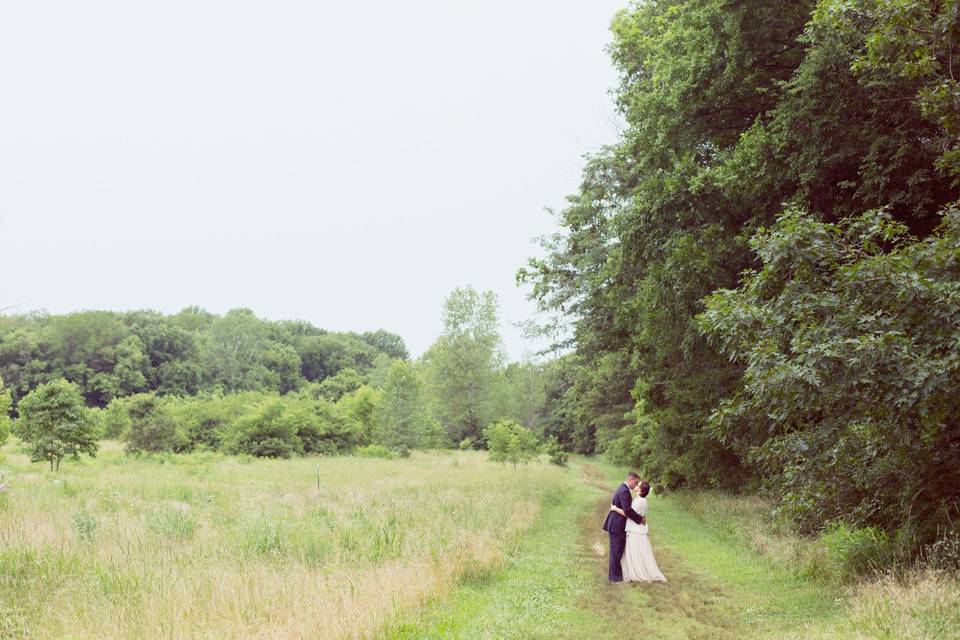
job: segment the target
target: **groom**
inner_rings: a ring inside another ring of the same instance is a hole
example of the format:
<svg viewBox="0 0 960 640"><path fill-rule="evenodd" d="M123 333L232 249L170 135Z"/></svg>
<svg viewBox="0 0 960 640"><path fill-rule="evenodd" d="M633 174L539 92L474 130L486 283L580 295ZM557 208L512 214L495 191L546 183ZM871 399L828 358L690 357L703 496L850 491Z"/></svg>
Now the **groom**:
<svg viewBox="0 0 960 640"><path fill-rule="evenodd" d="M626 534L625 530L626 518L613 511L609 511L602 528L609 533L610 552L608 579L611 583L623 581L621 562L626 543ZM622 509L630 519L639 524L644 524L644 518L635 512L631 507L632 499L631 491L636 487L640 480L639 475L631 470L623 483L618 487L612 498L612 504Z"/></svg>

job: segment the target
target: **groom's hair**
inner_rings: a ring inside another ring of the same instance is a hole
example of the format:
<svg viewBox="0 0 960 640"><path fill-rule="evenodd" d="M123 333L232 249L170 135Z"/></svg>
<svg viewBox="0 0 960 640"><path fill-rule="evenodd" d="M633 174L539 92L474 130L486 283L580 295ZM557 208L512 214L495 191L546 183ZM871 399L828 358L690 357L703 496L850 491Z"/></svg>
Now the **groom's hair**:
<svg viewBox="0 0 960 640"><path fill-rule="evenodd" d="M640 479L640 477L636 472L632 471L630 471L627 475L628 479L632 478L638 480Z"/></svg>

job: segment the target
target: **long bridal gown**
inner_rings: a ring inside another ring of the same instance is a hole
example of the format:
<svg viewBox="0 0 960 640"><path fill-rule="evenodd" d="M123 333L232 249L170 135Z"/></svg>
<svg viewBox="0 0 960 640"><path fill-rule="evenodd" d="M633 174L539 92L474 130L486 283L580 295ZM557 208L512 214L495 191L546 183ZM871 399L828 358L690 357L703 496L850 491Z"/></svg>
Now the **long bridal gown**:
<svg viewBox="0 0 960 640"><path fill-rule="evenodd" d="M647 525L639 525L627 518L626 529L626 544L624 554L621 561L624 581L643 582L666 582L666 578L658 568L649 539ZM638 496L632 500L632 509L642 516L647 516L647 502L646 498Z"/></svg>

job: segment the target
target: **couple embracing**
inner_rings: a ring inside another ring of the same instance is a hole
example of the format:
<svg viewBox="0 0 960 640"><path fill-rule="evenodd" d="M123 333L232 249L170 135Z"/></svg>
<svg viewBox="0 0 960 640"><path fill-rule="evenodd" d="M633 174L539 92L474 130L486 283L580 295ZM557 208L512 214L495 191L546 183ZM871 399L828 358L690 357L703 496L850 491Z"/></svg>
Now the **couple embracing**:
<svg viewBox="0 0 960 640"><path fill-rule="evenodd" d="M637 473L631 471L625 480L614 493L611 506L602 528L609 533L610 547L609 574L608 578L611 583L627 581L646 582L667 582L657 566L649 539L646 521L647 507L647 496L650 490L650 484L646 481L641 482Z"/></svg>

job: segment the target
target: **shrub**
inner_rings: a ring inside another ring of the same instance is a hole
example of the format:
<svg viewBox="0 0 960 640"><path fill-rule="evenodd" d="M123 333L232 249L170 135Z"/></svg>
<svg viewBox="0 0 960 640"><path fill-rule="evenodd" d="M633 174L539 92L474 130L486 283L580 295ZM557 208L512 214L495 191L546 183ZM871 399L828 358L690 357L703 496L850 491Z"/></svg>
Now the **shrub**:
<svg viewBox="0 0 960 640"><path fill-rule="evenodd" d="M892 558L892 547L886 533L874 527L854 528L842 523L830 525L819 541L825 551L827 566L831 567L836 577L845 582L870 573L874 573L887 566Z"/></svg>
<svg viewBox="0 0 960 640"><path fill-rule="evenodd" d="M791 209L772 228L760 230L750 242L762 264L759 269L744 276L738 290L720 290L705 299L706 311L697 318L701 329L715 340L727 356L745 367L742 388L721 403L709 421L708 432L740 453L801 528L812 532L821 521L846 521L853 526L882 528L889 533L908 526L917 545L932 543L948 523L960 483L960 393L960 342L956 338L956 320L960 315L960 254L960 207L950 205L942 211L942 227L925 239L917 239L886 210L874 211L833 224Z"/></svg>
<svg viewBox="0 0 960 640"><path fill-rule="evenodd" d="M127 408L127 398L115 398L98 414L99 420L99 429L100 437L106 439L120 439L125 437L130 425L130 417Z"/></svg>
<svg viewBox="0 0 960 640"><path fill-rule="evenodd" d="M340 406L321 399L315 401L292 398L284 398L287 406L287 417L294 425L296 433L302 444L303 452L309 454L332 454L350 450L361 442L361 426Z"/></svg>
<svg viewBox="0 0 960 640"><path fill-rule="evenodd" d="M539 444L535 435L516 421L507 419L490 424L484 431L489 451L489 459L496 462L511 463L515 466L522 463L524 464L536 458L539 453Z"/></svg>
<svg viewBox="0 0 960 640"><path fill-rule="evenodd" d="M127 399L126 409L130 422L125 438L127 452L134 454L145 452L165 452L182 451L188 448L190 442L177 428L176 423L153 393L135 395Z"/></svg>
<svg viewBox="0 0 960 640"><path fill-rule="evenodd" d="M9 435L9 427L10 423L9 412L11 405L11 393L9 389L4 389L3 381L0 377L0 447L4 444Z"/></svg>
<svg viewBox="0 0 960 640"><path fill-rule="evenodd" d="M283 402L279 399L272 399L259 404L251 414L242 418L236 422L226 441L227 452L236 454L243 453L259 457L273 457L286 458L303 451L303 445L297 434L296 422L287 418Z"/></svg>
<svg viewBox="0 0 960 640"><path fill-rule="evenodd" d="M951 529L934 542L924 547L924 558L929 566L934 569L960 573L960 531Z"/></svg>
<svg viewBox="0 0 960 640"><path fill-rule="evenodd" d="M390 459L395 457L394 452L382 445L373 444L356 448L353 454L360 457L373 458L381 458Z"/></svg>
<svg viewBox="0 0 960 640"><path fill-rule="evenodd" d="M545 444L545 451L549 457L551 463L560 466L566 466L568 461L569 454L559 442L556 438L550 437Z"/></svg>

